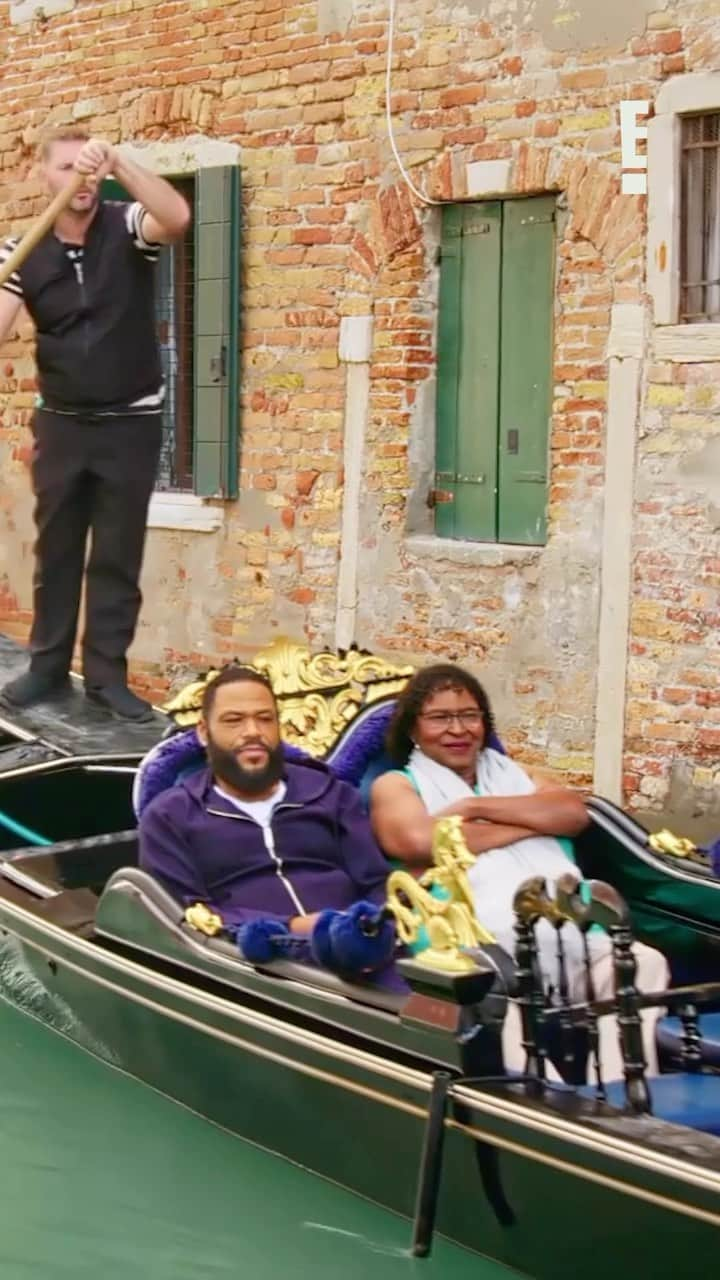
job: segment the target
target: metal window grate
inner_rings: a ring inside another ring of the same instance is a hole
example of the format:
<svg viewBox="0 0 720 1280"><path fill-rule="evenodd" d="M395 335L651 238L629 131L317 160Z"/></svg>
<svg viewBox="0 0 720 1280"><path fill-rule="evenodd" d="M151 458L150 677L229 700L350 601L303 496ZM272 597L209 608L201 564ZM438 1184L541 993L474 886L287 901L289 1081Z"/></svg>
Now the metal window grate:
<svg viewBox="0 0 720 1280"><path fill-rule="evenodd" d="M183 241L163 249L160 254L156 292L156 314L166 395L163 412L163 437L157 486L160 491L193 490L193 414L194 286L194 233L192 223ZM192 208L194 196L194 179L174 181L174 185L184 194Z"/></svg>
<svg viewBox="0 0 720 1280"><path fill-rule="evenodd" d="M680 319L687 323L720 322L720 111L684 117L682 121L681 200L681 284Z"/></svg>

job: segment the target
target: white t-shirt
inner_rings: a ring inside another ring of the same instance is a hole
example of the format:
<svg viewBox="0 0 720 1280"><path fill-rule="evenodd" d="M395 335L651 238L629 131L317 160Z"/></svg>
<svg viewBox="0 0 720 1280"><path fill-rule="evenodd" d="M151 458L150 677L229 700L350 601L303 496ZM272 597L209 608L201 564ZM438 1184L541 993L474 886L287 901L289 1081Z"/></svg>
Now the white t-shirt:
<svg viewBox="0 0 720 1280"><path fill-rule="evenodd" d="M269 827L272 814L277 805L283 801L287 791L287 787L285 781L280 781L271 796L255 801L241 800L227 792L218 785L214 785L215 792L231 803L240 811L246 814L264 829Z"/></svg>

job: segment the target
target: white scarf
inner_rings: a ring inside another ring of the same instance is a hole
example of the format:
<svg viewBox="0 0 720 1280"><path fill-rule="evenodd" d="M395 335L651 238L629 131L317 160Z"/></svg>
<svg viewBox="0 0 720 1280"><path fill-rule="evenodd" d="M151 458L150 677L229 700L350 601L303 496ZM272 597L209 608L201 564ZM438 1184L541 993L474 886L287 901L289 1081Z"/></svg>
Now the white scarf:
<svg viewBox="0 0 720 1280"><path fill-rule="evenodd" d="M477 917L496 937L499 944L511 953L515 950L513 899L516 890L525 879L543 875L552 894L555 879L575 866L555 838L547 836L534 836L479 855L468 876L474 898ZM472 788L454 771L432 760L415 746L408 763L408 769L427 811L431 815L459 800L474 795ZM519 765L491 748L479 752L476 775L477 793L481 796L508 797L532 794L536 789L534 783ZM549 928L538 932L538 943L555 946L554 930Z"/></svg>

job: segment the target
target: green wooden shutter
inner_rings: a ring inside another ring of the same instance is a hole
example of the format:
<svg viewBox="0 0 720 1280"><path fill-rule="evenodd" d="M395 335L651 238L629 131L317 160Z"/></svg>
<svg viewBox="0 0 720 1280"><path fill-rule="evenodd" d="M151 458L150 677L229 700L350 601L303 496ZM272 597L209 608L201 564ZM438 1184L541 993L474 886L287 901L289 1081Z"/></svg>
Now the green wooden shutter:
<svg viewBox="0 0 720 1280"><path fill-rule="evenodd" d="M499 437L498 536L501 542L535 545L544 544L546 536L549 419L551 410L552 330L554 282L555 198L540 197L506 202L504 208L501 313Z"/></svg>
<svg viewBox="0 0 720 1280"><path fill-rule="evenodd" d="M195 492L201 496L236 497L238 489L239 349L240 191L239 169L235 166L200 169L196 175L195 241L194 479Z"/></svg>
<svg viewBox="0 0 720 1280"><path fill-rule="evenodd" d="M481 205L449 206L443 212L443 227L439 313L436 471L436 489L452 493L454 501L436 506L436 533L459 539L494 540L496 533L499 312L502 206L498 201Z"/></svg>
<svg viewBox="0 0 720 1280"><path fill-rule="evenodd" d="M133 198L115 179L106 178L102 183L100 189L100 196L102 200L128 202L132 202Z"/></svg>
<svg viewBox="0 0 720 1280"><path fill-rule="evenodd" d="M458 393L458 437L455 517L455 538L493 540L496 535L499 333L498 329L501 252L502 205L500 201L463 208L460 378Z"/></svg>
<svg viewBox="0 0 720 1280"><path fill-rule="evenodd" d="M455 484L458 426L458 401L460 346L460 321L462 250L462 207L449 205L443 208L437 350L438 350L436 416L436 489L453 497L451 502L442 501L435 507L435 531L440 536L453 537L455 525Z"/></svg>

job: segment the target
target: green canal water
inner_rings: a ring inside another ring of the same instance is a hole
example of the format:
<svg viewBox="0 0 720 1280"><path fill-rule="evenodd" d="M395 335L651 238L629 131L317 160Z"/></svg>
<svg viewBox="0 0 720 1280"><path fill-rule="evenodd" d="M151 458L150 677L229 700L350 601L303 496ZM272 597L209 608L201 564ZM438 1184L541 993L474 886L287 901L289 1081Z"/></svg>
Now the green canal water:
<svg viewBox="0 0 720 1280"><path fill-rule="evenodd" d="M245 1280L289 1280L293 1277L333 1280L484 1280L512 1280L513 1272L439 1239L429 1260L415 1260L408 1255L410 1225L396 1216L229 1135L135 1081L120 1074L0 1000L0 1277L4 1280L212 1280L231 1276Z"/></svg>

